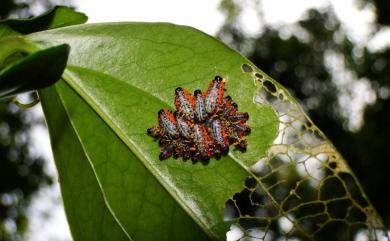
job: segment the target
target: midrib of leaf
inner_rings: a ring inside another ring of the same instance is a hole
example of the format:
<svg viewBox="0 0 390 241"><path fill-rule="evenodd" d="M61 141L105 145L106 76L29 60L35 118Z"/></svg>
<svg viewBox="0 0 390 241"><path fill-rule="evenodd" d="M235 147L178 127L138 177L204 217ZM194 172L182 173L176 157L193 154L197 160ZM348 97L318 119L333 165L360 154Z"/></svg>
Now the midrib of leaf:
<svg viewBox="0 0 390 241"><path fill-rule="evenodd" d="M88 153L86 150L81 137L80 137L78 129L75 127L74 123L70 117L68 110L65 106L64 100L62 96L60 91L58 91L57 87L55 87L58 95L65 110L68 117L69 122L70 122L74 132L76 135L78 139L79 144L83 150L85 156L88 160L90 166L95 176L105 203L107 208L114 219L118 225L124 233L129 240L133 241L133 240L124 227L117 216L116 215L107 199L106 194L98 177L96 173L95 167ZM66 76L63 76L62 80L64 80Z"/></svg>
<svg viewBox="0 0 390 241"><path fill-rule="evenodd" d="M192 209L185 205L186 202L175 192L175 187L168 184L163 177L162 173L155 169L138 149L136 144L131 138L127 138L125 133L113 122L109 116L84 90L73 81L73 78L78 78L72 75L72 69L76 69L96 74L106 78L108 77L113 80L121 82L142 93L155 99L160 102L162 106L171 106L166 103L160 98L154 95L148 93L137 87L119 79L101 72L77 66L71 66L69 64L67 70L63 73L63 78L67 84L81 96L90 106L104 121L113 131L125 144L130 150L153 175L153 176L168 192L204 231L210 237L218 241L217 235L211 231L210 227L205 223L194 213ZM109 207L109 202L104 194L104 189L91 161L89 161L95 174L96 178L103 193L103 197ZM255 177L253 173L246 168L243 163L229 155L234 162L247 171L248 175ZM109 208L116 220L120 223L115 214L115 211ZM224 204L225 203L221 203L221 210ZM222 213L221 218L222 220Z"/></svg>

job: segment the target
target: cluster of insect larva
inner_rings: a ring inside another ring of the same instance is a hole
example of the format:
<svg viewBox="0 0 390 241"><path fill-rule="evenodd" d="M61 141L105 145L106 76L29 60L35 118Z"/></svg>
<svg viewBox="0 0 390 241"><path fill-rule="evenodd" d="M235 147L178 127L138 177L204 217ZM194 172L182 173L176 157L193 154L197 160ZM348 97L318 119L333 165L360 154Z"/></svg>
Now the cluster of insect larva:
<svg viewBox="0 0 390 241"><path fill-rule="evenodd" d="M250 127L245 124L249 117L248 113L244 112L238 112L238 107L229 96L224 97L224 81L220 76L216 76L210 83L206 93L196 90L193 95L185 89L178 87L175 91L175 105L177 109L174 113L165 109L161 109L158 113L158 120L159 124L147 130L147 134L158 139L161 147L160 160L164 160L172 156L176 158L182 157L184 161L191 158L193 162L201 161L207 161L212 157L219 159L222 155L226 155L229 150L229 146L233 145L243 152L246 151L247 143L243 136L250 134Z"/></svg>

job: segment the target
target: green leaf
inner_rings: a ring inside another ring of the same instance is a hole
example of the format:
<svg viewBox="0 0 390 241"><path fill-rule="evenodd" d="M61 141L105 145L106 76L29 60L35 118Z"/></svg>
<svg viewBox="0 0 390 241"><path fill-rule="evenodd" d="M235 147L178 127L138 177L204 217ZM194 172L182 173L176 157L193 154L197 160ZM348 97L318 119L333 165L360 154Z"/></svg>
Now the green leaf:
<svg viewBox="0 0 390 241"><path fill-rule="evenodd" d="M61 97L65 108L87 156L112 213L133 239L140 240L207 240L206 235L213 240L223 240L230 224L223 221L222 213L226 200L243 187L243 180L250 174L246 163L253 163L263 155L277 133L277 121L274 111L270 108L257 105L253 102L254 84L250 78L243 78L240 66L245 59L216 40L194 29L166 24L107 24L103 25L91 25L36 34L30 37L35 41L56 42L60 40L69 43L75 50L72 54L64 78L68 84L59 83L55 88ZM195 164L176 160L158 161L159 148L157 143L146 134L146 129L156 124L158 110L165 107L173 108L174 89L179 86L194 90L198 88L205 89L210 81L217 73L227 79L227 93L231 95L243 111L248 111L251 116L249 123L252 127L247 154L242 154L236 151L218 161L212 160L209 165ZM106 135L109 131L119 140L115 142ZM125 146L123 153L118 154L120 143ZM45 112L56 111L59 108L47 107ZM88 106L81 110L83 100ZM52 136L56 134L56 130L51 129ZM54 146L54 153L61 147ZM76 218L69 223L78 223ZM252 93L244 96L238 93ZM100 120L100 126L93 123ZM147 232L147 227L155 232ZM56 162L65 161L64 157ZM72 231L76 240L76 231Z"/></svg>
<svg viewBox="0 0 390 241"><path fill-rule="evenodd" d="M63 27L72 25L85 23L87 20L87 16L84 14L76 11L69 7L61 6L57 6L52 9L36 17L24 19L8 19L0 21L0 37L11 36L23 34L23 35L35 32L51 29Z"/></svg>
<svg viewBox="0 0 390 241"><path fill-rule="evenodd" d="M17 43L18 38L9 38L7 39L2 39L0 43L6 43L0 47L0 66L7 66L2 69L0 67L0 99L10 97L25 92L37 89L41 89L50 86L60 79L66 65L70 49L69 45L65 44L62 44L37 51L29 55L25 56L25 52L20 50L31 48L29 45L18 44L17 46L13 46L13 44ZM10 59L12 59L11 63L8 63Z"/></svg>
<svg viewBox="0 0 390 241"><path fill-rule="evenodd" d="M62 80L49 90L41 92L52 141L53 149L60 175L62 192L69 223L75 240L96 240L94 229L85 227L85 217L89 217L92 223L107 222L104 231L106 235L121 233L116 239L147 240L225 240L229 226L234 220L249 235L281 235L303 239L314 239L324 230L326 236L338 225L341 229L332 233L348 239L345 233L354 235L361 229L383 228L382 223L348 166L332 145L305 114L285 89L239 54L213 38L192 28L166 24L126 23L114 23L77 26L32 34L27 38L43 48L65 42L73 48ZM160 151L157 143L146 135L146 129L157 123L157 111L162 108L174 109L173 100L175 87L181 86L190 90L204 89L216 74L226 79L226 93L232 97L241 110L249 113L252 131L248 138L248 149L245 154L233 149L219 161L212 159L208 165L196 164L170 159L162 162L157 159ZM82 207L98 207L103 211L93 215ZM282 220L292 225L288 231L278 226ZM85 180L79 178L79 170L85 170ZM225 220L222 212L226 202Z"/></svg>

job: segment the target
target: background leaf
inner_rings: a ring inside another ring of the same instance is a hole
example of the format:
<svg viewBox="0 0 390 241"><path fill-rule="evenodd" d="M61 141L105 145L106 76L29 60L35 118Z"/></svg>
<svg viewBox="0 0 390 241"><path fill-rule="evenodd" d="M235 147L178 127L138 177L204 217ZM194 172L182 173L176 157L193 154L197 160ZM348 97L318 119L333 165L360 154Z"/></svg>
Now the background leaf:
<svg viewBox="0 0 390 241"><path fill-rule="evenodd" d="M86 15L82 13L76 11L71 8L63 6L57 6L52 9L36 17L25 19L7 19L0 22L0 37L10 36L24 34L22 35L40 31L57 28L68 26L72 25L85 23L88 19Z"/></svg>
<svg viewBox="0 0 390 241"><path fill-rule="evenodd" d="M69 45L63 44L35 52L36 50L31 44L21 38L15 37L17 36L45 30L58 28L77 24L81 24L87 21L87 17L85 14L75 11L71 8L63 6L58 6L36 17L25 19L8 19L0 21L0 35L3 39L0 40L0 99L16 95L24 92L49 86L58 80L62 74L70 51Z"/></svg>
<svg viewBox="0 0 390 241"><path fill-rule="evenodd" d="M65 68L70 48L68 44L63 44L51 47L37 51L25 57L19 56L21 58L4 68L0 72L0 99L5 98L29 91L47 87L59 80ZM16 41L12 38L7 40L11 42L11 46ZM4 52L0 52L0 60ZM21 53L17 51L12 54ZM4 40L5 44L5 46L8 43ZM12 47L11 51L16 49Z"/></svg>
<svg viewBox="0 0 390 241"><path fill-rule="evenodd" d="M381 228L381 221L346 164L322 134L305 115L286 90L251 64L243 57L216 40L194 29L166 24L118 23L78 26L33 34L28 38L43 47L66 42L73 48L64 77L66 83L60 82L49 94L43 93L44 99L49 95L60 97L62 108L56 108L49 99L45 104L45 113L49 116L63 109L78 140L80 160L72 163L89 168L99 186L106 206L118 226L134 240L191 240L204 240L208 237L215 240L224 240L229 223L223 221L221 210L227 201L226 217L237 221L249 237L254 234L249 231L255 227L258 235L272 234L279 220L284 219L291 223L291 228L282 235L313 239L318 232L310 227L320 226L321 231L329 222L333 225L342 222L354 227L350 232L354 235L359 228ZM248 137L248 150L245 154L232 149L227 157L217 161L212 159L209 165L193 164L171 159L163 162L158 161L159 149L156 142L146 135L146 129L156 123L157 111L165 107L173 108L173 95L175 87L182 86L190 90L205 89L208 83L215 75L222 75L226 80L227 93L238 103L240 110L249 112L252 132ZM88 231L81 236L82 221L67 212L72 232L76 241L89 236ZM340 197L350 201L345 204L348 215L333 216L330 202L338 202ZM70 178L62 186L66 210L72 209L74 202L66 184L78 181L66 176L60 178ZM58 154L63 147L54 143L53 147L57 163L67 162L67 154ZM309 190L306 197L298 190L299 184L307 181L316 183ZM344 188L339 197L320 196L331 188ZM304 167L314 158L319 161L312 168L321 170L321 175L315 176L309 174L314 169ZM49 124L52 140L61 139L62 131ZM306 131L321 137L321 144L309 139L301 129L307 126ZM307 157L290 156L289 148L306 151ZM288 136L287 125L304 133L293 139L297 135ZM327 207L326 211L312 207L313 203ZM283 206L290 197L296 197L290 206ZM351 214L356 208L360 213L358 218ZM296 210L310 205L306 212ZM323 214L323 220L310 220ZM294 120L298 120L302 123L295 127ZM325 154L328 158L319 158L318 154ZM298 168L300 160L303 164L303 169ZM90 217L100 219L102 215ZM48 122L57 120L48 118ZM58 169L65 168L57 164ZM108 228L106 232L115 232Z"/></svg>

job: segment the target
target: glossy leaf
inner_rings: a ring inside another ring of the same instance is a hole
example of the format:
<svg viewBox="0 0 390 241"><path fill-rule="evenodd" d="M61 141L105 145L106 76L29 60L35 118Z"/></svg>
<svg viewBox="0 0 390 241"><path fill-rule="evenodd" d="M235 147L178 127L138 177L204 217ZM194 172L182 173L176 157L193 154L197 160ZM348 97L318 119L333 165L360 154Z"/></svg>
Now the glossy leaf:
<svg viewBox="0 0 390 241"><path fill-rule="evenodd" d="M36 34L30 37L35 41L45 40L46 43L62 41L69 43L72 47L72 53L64 79L73 89L62 83L56 86L56 90L62 97L64 105L88 157L112 213L129 234L137 240L152 240L151 235L157 240L207 240L207 236L212 239L223 240L230 224L223 221L222 211L226 201L232 194L243 187L243 181L249 174L245 163L253 163L264 154L268 144L272 143L277 131L277 120L272 108L255 105L251 95L239 95L240 91L253 93L253 80L243 77L240 65L245 59L216 40L193 29L166 24L108 24L81 26L62 30ZM179 86L186 87L192 91L196 88L205 89L210 81L217 73L227 79L227 94L231 95L243 111L248 111L251 116L248 124L252 126L252 133L248 139L249 144L247 153L243 154L236 151L218 161L213 159L209 165L195 164L171 159L164 162L158 160L159 148L157 143L150 137L146 135L146 128L156 124L158 110L165 107L173 108L174 88ZM108 139L106 133L109 129L125 146L126 154L116 155L119 145ZM140 225L145 225L156 232L144 232L137 234ZM140 194L144 184L148 183L147 194ZM79 110L84 100L89 109ZM92 124L93 120L103 122L99 127ZM56 111L57 108L46 107L46 111ZM166 211L164 215L158 213L159 208ZM52 136L56 134L56 129L51 129ZM77 97L74 88L78 88L76 93L84 97ZM54 153L61 147L54 146ZM155 201L152 193L158 194ZM87 116L87 112L95 115ZM67 198L64 194L65 206ZM76 219L69 223L80 221ZM168 223L171 228L167 230Z"/></svg>
<svg viewBox="0 0 390 241"><path fill-rule="evenodd" d="M236 221L248 236L275 234L279 220L283 219L292 224L290 230L284 230L282 235L313 240L319 232L314 227L321 231L345 221L353 236L358 231L354 224L363 229L381 228L381 221L346 163L330 143L308 118L286 90L239 54L213 38L191 28L166 24L126 23L114 23L77 26L32 34L27 38L42 48L61 43L70 44L72 51L63 80L47 91L42 92L44 105L59 173L68 173L61 176L64 202L74 240L94 240L95 235L77 215L73 209L89 205L100 207L102 211L90 217L96 223L98 219L111 224L106 227L105 234L115 233L121 230L122 238L134 240L224 240L232 220ZM146 134L146 129L157 123L157 111L163 108L174 109L173 100L175 88L180 86L190 90L203 89L216 74L226 79L226 91L238 104L240 111L249 112L248 124L253 129L248 138L248 149L245 154L233 149L219 161L212 159L208 165L197 164L170 159L162 162L158 160L159 148L157 143ZM80 180L72 177L64 163L71 165L75 169L88 169L85 173L88 185L77 186ZM333 213L333 205L344 199L348 216ZM73 140L62 144L61 140L69 132ZM340 191L338 196L327 195L332 188ZM224 222L222 210L227 202L225 216L230 222ZM326 211L312 208L311 204L326 207ZM309 213L302 212L301 207L308 206ZM95 200L89 198L98 189ZM59 125L59 121L64 122L65 130ZM64 148L71 151L72 155L65 152Z"/></svg>

